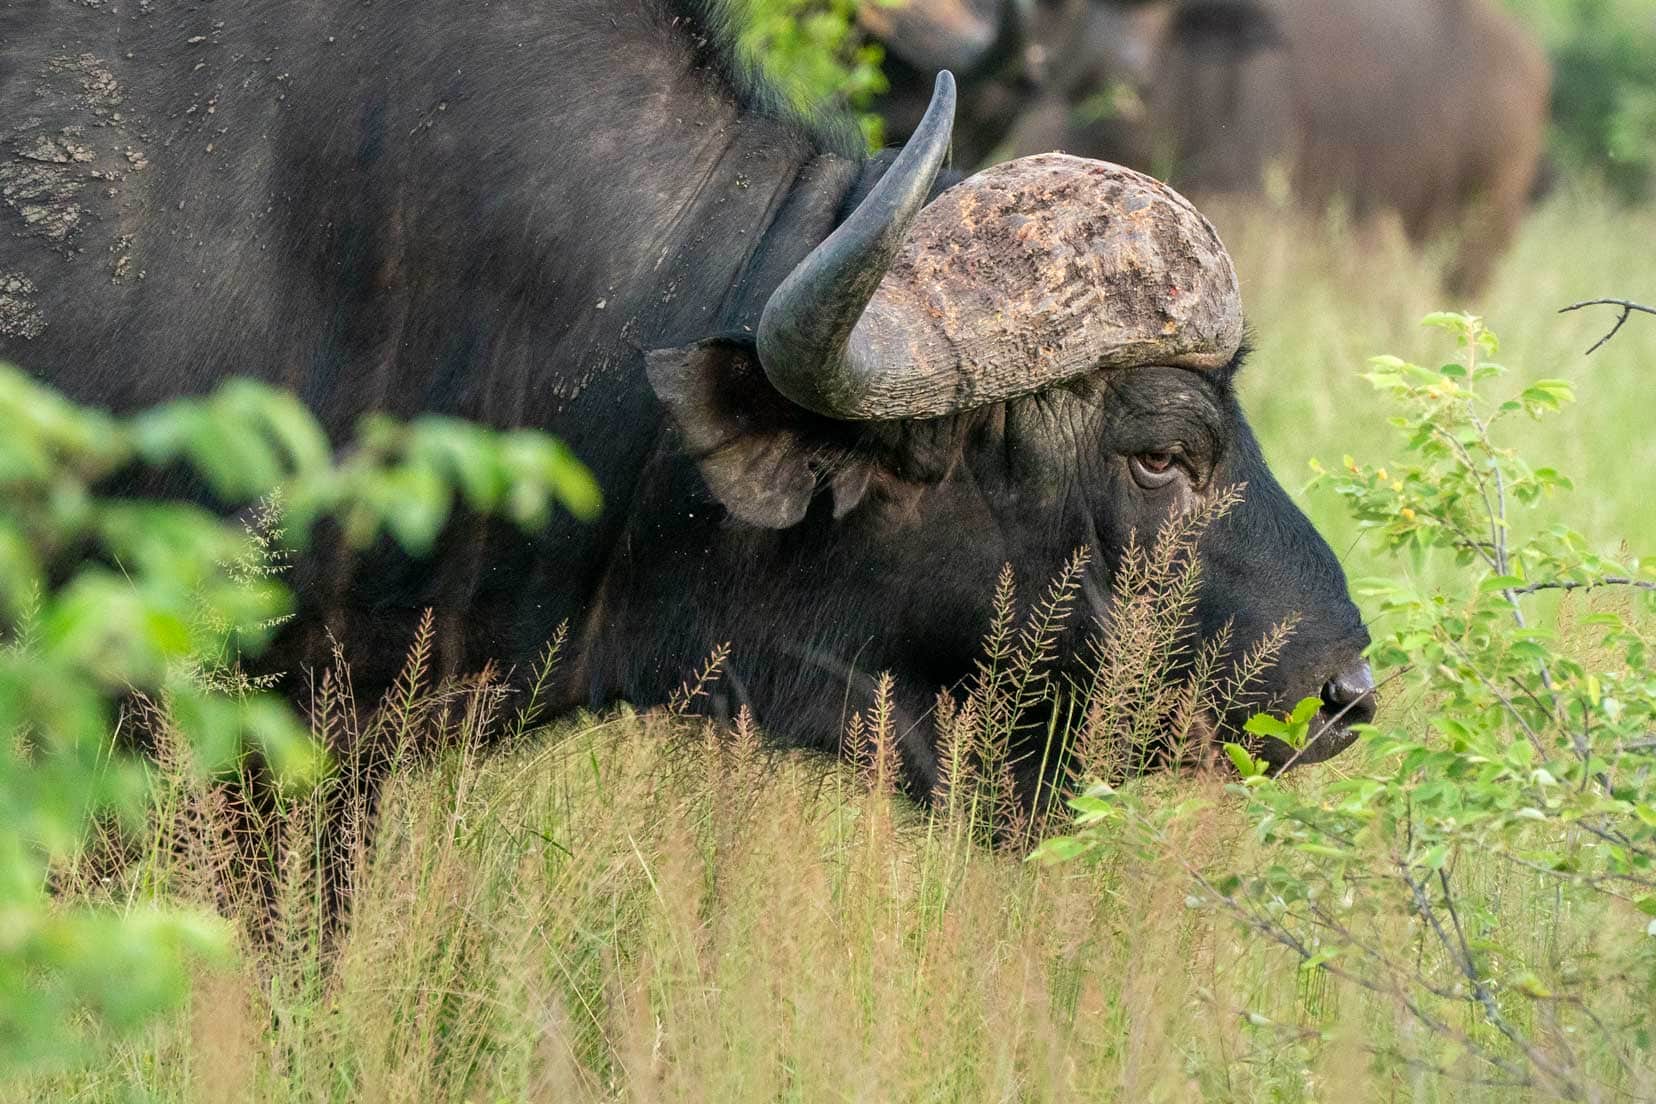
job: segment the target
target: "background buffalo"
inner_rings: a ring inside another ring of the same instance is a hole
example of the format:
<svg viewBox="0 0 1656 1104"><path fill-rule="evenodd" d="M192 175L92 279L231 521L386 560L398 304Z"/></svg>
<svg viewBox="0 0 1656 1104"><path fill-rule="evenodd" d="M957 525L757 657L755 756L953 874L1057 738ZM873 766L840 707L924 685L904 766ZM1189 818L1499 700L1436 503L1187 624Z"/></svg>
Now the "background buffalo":
<svg viewBox="0 0 1656 1104"><path fill-rule="evenodd" d="M1315 210L1344 201L1359 220L1394 212L1412 242L1452 239L1456 253L1446 277L1452 290L1475 291L1509 242L1536 185L1546 133L1550 69L1541 47L1495 0L1317 0L1037 0L1025 6L1007 1L1017 38L989 51L966 109L983 112L965 127L975 138L963 155L1014 156L1057 148L1128 164L1167 178L1196 195L1286 193ZM899 129L906 117L901 73L890 117ZM890 30L899 36L921 21L917 12Z"/></svg>

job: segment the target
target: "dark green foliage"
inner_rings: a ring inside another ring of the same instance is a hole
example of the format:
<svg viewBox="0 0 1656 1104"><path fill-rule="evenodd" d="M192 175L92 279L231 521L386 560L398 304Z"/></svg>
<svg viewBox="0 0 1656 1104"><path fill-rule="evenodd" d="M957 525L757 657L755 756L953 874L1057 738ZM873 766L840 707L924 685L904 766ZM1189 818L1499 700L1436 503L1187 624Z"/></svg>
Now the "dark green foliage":
<svg viewBox="0 0 1656 1104"><path fill-rule="evenodd" d="M0 370L0 616L0 1082L19 1070L72 1063L99 1033L135 1029L185 997L188 961L230 952L230 928L216 915L139 902L122 909L55 903L51 886L83 860L95 833L141 822L154 778L115 734L133 712L117 713L122 698L163 719L168 754L185 770L208 776L232 769L246 750L258 749L288 786L307 786L328 770L315 742L286 703L237 673L236 656L258 650L289 609L277 539L300 540L324 515L341 519L346 540L362 546L386 531L414 552L428 548L459 497L469 506L537 526L554 502L585 518L599 508L593 480L556 441L525 432L499 433L444 420L366 421L358 445L337 462L313 416L292 397L246 381L232 381L206 398L181 400L125 420L76 408L11 368ZM259 525L243 526L193 505L108 498L95 489L110 473L140 463L189 465L228 504L266 500Z"/></svg>
<svg viewBox="0 0 1656 1104"><path fill-rule="evenodd" d="M1618 195L1629 201L1649 199L1656 190L1656 11L1642 0L1509 0L1514 8L1536 27L1548 47L1554 66L1552 151L1560 169L1599 173Z"/></svg>

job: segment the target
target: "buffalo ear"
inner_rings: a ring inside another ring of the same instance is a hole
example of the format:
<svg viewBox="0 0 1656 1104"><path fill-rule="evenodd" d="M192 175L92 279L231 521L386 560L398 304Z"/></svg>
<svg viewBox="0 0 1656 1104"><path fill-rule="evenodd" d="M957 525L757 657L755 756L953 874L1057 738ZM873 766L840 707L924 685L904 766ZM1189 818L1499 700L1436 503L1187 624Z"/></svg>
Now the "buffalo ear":
<svg viewBox="0 0 1656 1104"><path fill-rule="evenodd" d="M753 526L783 530L804 519L818 483L812 461L824 452L811 438L827 435L823 419L785 400L766 379L752 345L733 340L711 339L682 348L652 350L646 353L646 371L651 385L677 425L689 455L697 462L707 487L736 518ZM836 517L852 506L839 477L834 481Z"/></svg>

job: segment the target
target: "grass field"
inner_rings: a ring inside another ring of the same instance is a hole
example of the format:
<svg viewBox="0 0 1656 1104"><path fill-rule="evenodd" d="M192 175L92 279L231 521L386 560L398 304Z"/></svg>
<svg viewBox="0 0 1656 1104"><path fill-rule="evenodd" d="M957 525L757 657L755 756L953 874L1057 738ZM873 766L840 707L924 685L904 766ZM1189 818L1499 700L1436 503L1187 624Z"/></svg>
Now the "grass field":
<svg viewBox="0 0 1656 1104"><path fill-rule="evenodd" d="M1586 194L1559 194L1532 215L1488 290L1469 301L1457 301L1437 290L1428 265L1382 234L1367 252L1343 236L1306 235L1293 220L1213 212L1237 262L1257 350L1244 386L1249 413L1279 480L1295 491L1309 478L1308 461L1315 456L1335 464L1345 452L1370 461L1391 455L1396 439L1370 386L1357 376L1371 355L1390 353L1433 366L1446 356L1441 336L1417 325L1426 312L1448 308L1482 314L1502 339L1501 358L1521 380L1559 376L1575 381L1580 403L1562 417L1537 427L1521 444L1532 462L1552 464L1575 478L1579 492L1568 503L1572 524L1597 541L1628 541L1636 550L1656 547L1656 512L1648 508L1648 473L1656 469L1656 442L1642 416L1656 353L1656 325L1627 324L1614 340L1588 358L1583 352L1608 331L1618 312L1602 306L1560 316L1558 308L1590 298L1618 297L1647 302L1656 295L1656 210L1626 211ZM1332 537L1351 533L1331 496L1303 500L1314 520ZM1351 548L1348 571L1362 575L1379 565L1360 544Z"/></svg>
<svg viewBox="0 0 1656 1104"><path fill-rule="evenodd" d="M295 812L272 942L246 946L238 964L202 971L190 1011L74 1076L0 1090L3 1101L1048 1101L1501 1101L1545 1098L1543 1091L1462 1081L1451 1042L1430 1037L1395 1004L1343 984L1244 934L1222 916L1189 906L1185 869L1257 847L1215 778L1165 777L1146 782L1153 803L1205 796L1214 804L1158 850L1125 849L1092 866L1040 867L983 847L962 828L871 790L847 770L813 757L769 757L745 744L716 750L685 725L624 715L564 721L506 753L483 755L464 741L435 767L403 773L387 796L374 850L357 855L352 928L325 953L305 810ZM1421 262L1383 244L1365 253L1340 234L1307 239L1268 219L1218 218L1240 265L1258 348L1245 387L1255 425L1285 486L1302 486L1310 457L1386 459L1397 447L1359 370L1372 353L1435 358L1443 347L1416 324L1429 309L1466 307L1487 315L1520 377L1570 377L1583 400L1523 445L1577 479L1578 494L1556 505L1595 540L1656 549L1656 516L1647 508L1656 439L1646 430L1656 319L1637 318L1590 360L1581 353L1614 321L1612 312L1556 316L1558 306L1602 294L1656 300L1656 211L1618 212L1588 196L1558 195L1535 215L1482 302L1446 302ZM209 901L221 855L177 832L77 891L139 909L159 893ZM1537 940L1591 947L1594 916L1558 913L1533 882L1491 870L1477 889ZM1359 541L1330 496L1305 502L1357 575L1396 569ZM172 827L212 821L212 801L162 766ZM1609 1099L1656 1099L1656 1070L1621 1074ZM1308 793L1354 767L1339 759L1300 775Z"/></svg>

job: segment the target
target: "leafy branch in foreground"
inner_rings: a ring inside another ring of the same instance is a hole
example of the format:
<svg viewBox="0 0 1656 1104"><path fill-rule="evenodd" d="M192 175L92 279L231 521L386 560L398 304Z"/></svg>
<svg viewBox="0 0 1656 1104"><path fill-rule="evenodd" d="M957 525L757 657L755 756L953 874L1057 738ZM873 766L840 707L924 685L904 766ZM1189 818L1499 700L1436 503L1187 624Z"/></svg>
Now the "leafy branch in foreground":
<svg viewBox="0 0 1656 1104"><path fill-rule="evenodd" d="M428 550L457 502L532 526L542 523L553 503L589 518L600 504L591 476L556 441L528 432L496 432L444 419L364 422L360 444L337 460L319 425L295 398L245 380L230 382L208 397L180 400L128 419L80 409L10 368L0 370L0 613L0 1080L19 1070L74 1062L99 1030L135 1028L184 997L190 958L228 953L229 929L218 917L135 901L120 911L54 904L50 880L82 851L94 823L138 824L149 796L148 775L114 740L118 699L164 703L178 755L203 774L228 769L246 747L258 748L289 785L305 786L326 770L322 755L288 705L250 681L216 679L205 665L260 648L289 610L289 595L274 574L247 568L250 561L269 562L276 525L246 526L191 504L111 498L99 492L100 482L134 466L186 466L226 505L281 501L283 539L298 543L324 516L340 518L344 539L360 548L387 532L413 552Z"/></svg>
<svg viewBox="0 0 1656 1104"><path fill-rule="evenodd" d="M1648 1090L1656 1012L1656 675L1649 648L1656 623L1656 562L1601 553L1577 532L1531 511L1572 489L1563 474L1527 463L1507 441L1522 419L1551 417L1574 397L1565 381L1540 379L1499 400L1485 393L1505 376L1495 336L1474 316L1437 313L1425 321L1454 337L1460 355L1436 369L1378 356L1365 376L1394 406L1405 455L1385 467L1346 461L1317 475L1384 548L1413 562L1415 579L1453 572L1444 586L1428 587L1405 577L1359 581L1356 589L1378 614L1370 656L1420 705L1366 731L1358 770L1310 790L1269 776L1244 756L1236 794L1261 848L1211 869L1174 855L1193 882L1191 904L1226 911L1252 934L1299 957L1303 967L1391 1001L1424 1032L1417 1052L1373 1050L1375 1062L1405 1069L1428 1061L1465 1080L1523 1084L1567 1100ZM1073 802L1075 830L1037 853L1048 860L1095 853L1129 842L1156 851L1188 808L1160 809L1132 788L1095 783ZM1289 729L1305 717L1265 721ZM1536 903L1525 911L1511 907L1513 897Z"/></svg>

